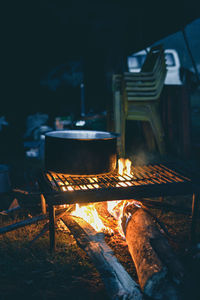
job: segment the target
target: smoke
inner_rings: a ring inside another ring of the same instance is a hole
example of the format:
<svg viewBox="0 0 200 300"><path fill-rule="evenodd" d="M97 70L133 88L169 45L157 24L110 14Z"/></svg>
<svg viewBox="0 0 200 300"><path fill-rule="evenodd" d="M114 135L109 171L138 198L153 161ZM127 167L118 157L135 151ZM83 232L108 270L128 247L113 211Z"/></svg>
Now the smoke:
<svg viewBox="0 0 200 300"><path fill-rule="evenodd" d="M158 155L142 150L139 150L138 152L129 156L129 157L131 160L133 164L133 166L136 165L134 166L141 165L146 165L152 163L158 162Z"/></svg>

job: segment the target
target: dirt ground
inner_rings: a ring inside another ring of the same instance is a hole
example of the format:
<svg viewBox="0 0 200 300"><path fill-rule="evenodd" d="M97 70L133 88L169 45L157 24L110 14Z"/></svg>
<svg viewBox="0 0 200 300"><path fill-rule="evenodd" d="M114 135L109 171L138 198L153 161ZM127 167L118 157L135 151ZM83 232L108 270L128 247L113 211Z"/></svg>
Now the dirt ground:
<svg viewBox="0 0 200 300"><path fill-rule="evenodd" d="M99 275L90 259L77 245L73 237L70 233L57 230L56 237L57 249L55 255L50 255L49 250L49 243L48 232L41 236L31 247L29 243L39 232L46 221L41 222L0 236L0 299L3 300L14 298L19 299L77 299L108 299L106 293L104 286ZM198 220L197 243L192 246L189 238L190 232L191 219L189 215L184 215L171 212L162 211L159 209L151 209L151 211L159 220L165 224L170 236L169 241L174 250L184 266L186 275L184 282L184 299L198 300L200 296L199 283L200 285L200 223ZM137 275L125 241L117 232L115 226L116 223L110 215L107 219L115 234L105 236L106 242L112 249L118 259L133 279L137 282ZM9 217L0 215L0 226L4 226L25 218L36 213L32 210L25 210ZM165 203L175 204L185 208L191 208L191 194L184 197L172 197L165 198Z"/></svg>

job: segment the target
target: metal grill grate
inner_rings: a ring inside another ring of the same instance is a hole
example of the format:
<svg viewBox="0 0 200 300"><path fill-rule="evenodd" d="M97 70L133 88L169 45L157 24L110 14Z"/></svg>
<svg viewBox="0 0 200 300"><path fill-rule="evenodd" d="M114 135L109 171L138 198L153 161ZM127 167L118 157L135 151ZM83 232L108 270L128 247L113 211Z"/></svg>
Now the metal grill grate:
<svg viewBox="0 0 200 300"><path fill-rule="evenodd" d="M95 190L111 188L130 187L148 185L155 185L190 182L190 179L165 166L161 164L151 165L133 167L130 175L120 175L116 172L106 174L90 176L72 176L65 174L61 174L53 172L46 172L46 176L51 184L53 190L58 192L75 191Z"/></svg>
<svg viewBox="0 0 200 300"><path fill-rule="evenodd" d="M161 164L154 165L137 166L132 168L130 175L119 175L117 171L107 174L91 176L71 176L67 174L60 174L52 172L42 172L38 180L41 190L44 195L49 207L50 241L51 249L55 249L55 232L54 228L55 220L55 214L54 205L62 205L80 203L84 204L89 203L97 203L102 201L123 200L133 199L143 201L146 197L150 198L152 197L193 194L192 209L191 238L194 240L195 236L196 224L198 210L199 196L200 191L199 178L198 174L190 171L186 171L184 167L168 166ZM154 200L150 204L157 203L163 203L158 201Z"/></svg>

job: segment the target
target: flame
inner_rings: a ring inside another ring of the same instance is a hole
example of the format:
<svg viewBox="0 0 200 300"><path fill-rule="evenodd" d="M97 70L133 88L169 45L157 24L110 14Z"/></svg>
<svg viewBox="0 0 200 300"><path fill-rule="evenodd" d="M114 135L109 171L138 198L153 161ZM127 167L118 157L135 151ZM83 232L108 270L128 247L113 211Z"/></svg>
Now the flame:
<svg viewBox="0 0 200 300"><path fill-rule="evenodd" d="M124 209L124 207L128 205L128 201L126 200L122 200L120 201L107 201L107 209L110 214L117 220L118 224L118 231L122 237L124 237L124 233L122 227L122 220ZM128 159L120 158L118 161L118 173L122 176L118 176L118 177L121 182L117 183L116 186L117 187L126 187L127 185L131 186L132 184L125 180L130 180L130 177L132 177L131 172L131 161Z"/></svg>
<svg viewBox="0 0 200 300"><path fill-rule="evenodd" d="M123 175L124 163L124 159L122 158L121 157L118 161L118 173L121 175Z"/></svg>
<svg viewBox="0 0 200 300"><path fill-rule="evenodd" d="M131 176L131 164L132 164L130 160L128 159L120 158L118 161L118 171L119 175L126 175Z"/></svg>
<svg viewBox="0 0 200 300"><path fill-rule="evenodd" d="M107 229L104 225L100 218L99 218L97 210L96 211L95 206L94 204L83 206L79 206L79 204L76 204L75 212L74 210L71 214L73 216L79 217L83 219L87 222L98 232L99 232L103 231Z"/></svg>
<svg viewBox="0 0 200 300"><path fill-rule="evenodd" d="M125 160L126 172L125 173L130 176L131 174L131 161L128 159Z"/></svg>
<svg viewBox="0 0 200 300"><path fill-rule="evenodd" d="M90 204L85 206L81 206L77 203L75 209L71 214L73 216L79 217L83 219L87 222L98 232L106 231L110 229L105 226L99 216L94 204ZM125 205L126 207L130 203L126 200L119 200L117 201L107 201L107 209L110 214L117 220L118 224L118 230L120 234L124 237L124 233L121 225ZM127 185L131 186L132 184L126 180L131 180L132 175L131 174L131 160L127 159L120 158L118 161L118 171L119 175L118 177L120 181L116 185L116 187L126 187ZM97 177L90 177L89 180L90 184L84 185L80 185L81 190L87 189L100 188ZM68 190L73 190L73 188L69 189L71 187L68 187ZM64 191L67 188L62 187Z"/></svg>

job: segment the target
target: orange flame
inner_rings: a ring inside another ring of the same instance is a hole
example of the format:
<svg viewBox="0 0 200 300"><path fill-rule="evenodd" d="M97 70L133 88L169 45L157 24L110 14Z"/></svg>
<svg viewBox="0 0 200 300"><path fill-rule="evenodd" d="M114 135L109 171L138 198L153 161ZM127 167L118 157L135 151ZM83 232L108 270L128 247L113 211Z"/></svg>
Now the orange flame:
<svg viewBox="0 0 200 300"><path fill-rule="evenodd" d="M119 175L129 175L130 177L131 173L131 161L129 159L125 159L121 158L118 161L118 171Z"/></svg>
<svg viewBox="0 0 200 300"><path fill-rule="evenodd" d="M71 214L71 215L82 218L83 219L87 222L98 232L100 232L106 230L106 228L100 218L99 218L97 210L96 211L95 206L94 204L83 206L80 207L79 204L76 204L75 212L74 210Z"/></svg>
<svg viewBox="0 0 200 300"><path fill-rule="evenodd" d="M121 236L124 237L124 233L121 225L122 221L123 214L124 208L127 203L127 201L126 200L123 200L119 201L107 201L107 209L110 214L118 221L118 230ZM120 181L123 181L117 184L116 187L126 187L127 185L131 186L131 183L127 182L127 180L124 184L125 179L129 179L128 176L132 177L131 174L131 162L129 159L125 159L121 158L118 161L118 172L120 176L118 177Z"/></svg>
<svg viewBox="0 0 200 300"><path fill-rule="evenodd" d="M121 157L118 161L118 173L121 175L123 175L124 163L124 159L122 158Z"/></svg>
<svg viewBox="0 0 200 300"><path fill-rule="evenodd" d="M109 229L103 223L99 216L94 204L90 204L85 206L79 206L79 204L76 204L75 212L74 210L71 214L71 215L82 218L83 219L87 222L98 232L104 231ZM121 200L117 201L107 201L107 209L110 214L118 221L118 230L120 234L124 237L124 234L121 225L123 214L124 206L129 203L125 200ZM132 177L131 172L131 161L128 159L124 159L122 158L118 160L118 172L120 176L118 176L118 177L121 182L116 185L117 186L121 187L122 186L128 186L125 184L130 183L125 180L130 180L130 177ZM91 185L80 185L81 189L93 188L93 185L95 188L99 188L98 182L98 178L97 177L89 178ZM131 187L131 182L130 185ZM64 186L63 189L64 191Z"/></svg>

